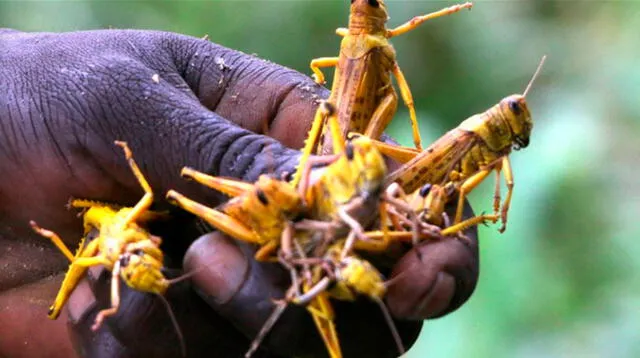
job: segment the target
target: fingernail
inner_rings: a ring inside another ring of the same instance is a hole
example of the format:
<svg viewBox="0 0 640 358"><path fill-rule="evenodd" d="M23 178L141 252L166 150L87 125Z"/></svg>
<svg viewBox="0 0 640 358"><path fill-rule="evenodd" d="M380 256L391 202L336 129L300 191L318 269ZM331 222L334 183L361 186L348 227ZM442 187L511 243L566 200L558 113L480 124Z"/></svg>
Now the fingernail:
<svg viewBox="0 0 640 358"><path fill-rule="evenodd" d="M192 244L185 257L185 266L188 271L197 271L193 278L201 293L207 295L215 304L226 304L239 291L245 282L249 268L249 262L241 250L232 242L221 234L217 233L211 233L201 237Z"/></svg>
<svg viewBox="0 0 640 358"><path fill-rule="evenodd" d="M438 315L448 308L455 292L455 279L450 274L439 272L433 285L429 291L416 307L413 312L413 314L416 318L423 319L430 318Z"/></svg>

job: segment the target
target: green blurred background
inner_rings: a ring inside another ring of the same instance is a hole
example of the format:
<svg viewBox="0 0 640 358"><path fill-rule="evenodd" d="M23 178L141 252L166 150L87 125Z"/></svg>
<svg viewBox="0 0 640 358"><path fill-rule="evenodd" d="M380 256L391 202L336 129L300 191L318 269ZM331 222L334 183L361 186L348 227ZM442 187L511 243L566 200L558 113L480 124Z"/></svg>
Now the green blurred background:
<svg viewBox="0 0 640 358"><path fill-rule="evenodd" d="M640 173L640 105L640 2L548 1L476 1L474 9L426 23L416 30L393 40L399 62L412 89L425 142L432 141L470 115L483 111L509 94L522 92L543 54L549 55L545 67L530 93L529 104L535 124L530 147L511 155L516 183L508 230L500 236L496 227L481 228L481 274L477 290L465 306L446 317L425 323L422 336L406 357L640 357L640 224L640 189L637 184ZM173 31L199 37L209 33L211 40L310 74L308 63L314 57L337 55L339 40L333 29L347 25L348 1L238 1L107 2L97 1L0 2L0 26L29 31L62 31L107 28L143 28ZM418 14L422 14L455 4L449 1L388 1L391 28ZM403 106L388 132L406 144L411 143L406 110ZM492 180L470 195L477 212L491 210Z"/></svg>

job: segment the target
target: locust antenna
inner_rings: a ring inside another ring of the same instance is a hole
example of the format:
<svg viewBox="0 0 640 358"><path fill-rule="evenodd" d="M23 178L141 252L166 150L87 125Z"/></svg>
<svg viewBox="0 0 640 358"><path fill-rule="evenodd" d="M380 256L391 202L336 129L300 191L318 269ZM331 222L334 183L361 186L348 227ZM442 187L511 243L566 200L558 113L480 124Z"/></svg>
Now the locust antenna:
<svg viewBox="0 0 640 358"><path fill-rule="evenodd" d="M541 60L536 70L528 84L522 96L525 97L530 89L534 81L537 77L546 59L546 55L544 55Z"/></svg>
<svg viewBox="0 0 640 358"><path fill-rule="evenodd" d="M180 346L182 357L187 357L186 351L186 347L183 334L180 328L179 324L175 315L172 310L171 306L166 298L159 294L155 294L160 298L160 301L166 306L167 312L174 327L178 339L180 343Z"/></svg>
<svg viewBox="0 0 640 358"><path fill-rule="evenodd" d="M261 343L282 315L287 307L287 296L285 299L279 302L275 302L276 306L267 320L263 325L259 332L253 340L249 349L244 356L246 358L250 358L257 350Z"/></svg>
<svg viewBox="0 0 640 358"><path fill-rule="evenodd" d="M405 353L405 349L402 340L395 324L388 309L382 300L376 297L372 299L380 308L388 325L399 352L401 356Z"/></svg>

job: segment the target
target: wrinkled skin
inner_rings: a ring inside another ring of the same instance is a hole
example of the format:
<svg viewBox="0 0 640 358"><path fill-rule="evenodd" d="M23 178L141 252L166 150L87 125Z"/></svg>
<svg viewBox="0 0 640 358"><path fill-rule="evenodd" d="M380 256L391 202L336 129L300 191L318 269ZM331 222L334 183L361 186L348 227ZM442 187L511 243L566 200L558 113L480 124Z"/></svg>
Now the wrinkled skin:
<svg viewBox="0 0 640 358"><path fill-rule="evenodd" d="M219 204L221 195L178 177L184 165L212 174L255 180L260 173L292 171L300 155L293 149L301 146L319 99L327 97L327 89L316 86L308 76L199 39L169 33L113 30L56 34L0 31L0 239L0 356L23 357L72 357L74 349L89 357L177 356L179 344L164 307L156 297L124 289L121 310L94 335L89 329L98 308L108 305L108 275L95 269L74 293L62 317L53 322L45 317L68 264L51 243L30 231L27 221L36 220L41 226L57 231L74 251L81 233L81 220L63 206L71 196L133 205L143 194L113 140L126 140L155 192L157 208L176 210L162 199L169 188L211 205ZM219 234L207 234L191 244L199 234L191 217L180 213L176 219L153 230L164 239L169 267L179 267L184 258L184 271L199 270L192 279L172 286L167 295L184 331L189 356L241 356L271 310L270 298L280 298L288 282L277 265L260 265L251 259L251 249ZM441 316L459 307L472 293L478 276L478 252L474 230L471 243L453 240L426 243L408 252L391 268L392 276L405 272L389 290L387 303L395 317L407 348L414 342L424 319ZM377 306L363 300L357 304L336 303L339 328L345 356L392 357L397 352ZM296 307L289 309L267 339L259 356L292 355L325 356L325 350L305 309ZM158 73L159 83L152 79Z"/></svg>

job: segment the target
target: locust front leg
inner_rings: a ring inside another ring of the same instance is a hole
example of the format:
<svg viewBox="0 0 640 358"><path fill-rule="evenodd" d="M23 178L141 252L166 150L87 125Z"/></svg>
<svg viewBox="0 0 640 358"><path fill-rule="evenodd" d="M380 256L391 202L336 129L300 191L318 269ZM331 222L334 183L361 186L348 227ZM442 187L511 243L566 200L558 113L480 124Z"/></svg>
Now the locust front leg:
<svg viewBox="0 0 640 358"><path fill-rule="evenodd" d="M505 179L507 188L507 196L502 206L501 212L502 226L499 230L501 233L505 231L506 227L507 219L507 215L510 205L514 184L512 168L508 156L505 156L503 159L502 165L504 172Z"/></svg>
<svg viewBox="0 0 640 358"><path fill-rule="evenodd" d="M499 218L499 216L494 214L483 214L465 220L456 224L450 226L442 230L441 233L444 236L449 236L457 234L466 230L474 226L488 222L495 223Z"/></svg>
<svg viewBox="0 0 640 358"><path fill-rule="evenodd" d="M493 167L489 167L481 170L465 180L464 181L459 190L458 205L457 203L456 215L454 221L454 225L461 222L466 195L470 192L486 178L494 169Z"/></svg>
<svg viewBox="0 0 640 358"><path fill-rule="evenodd" d="M311 288L306 284L304 288L305 293L313 292L314 294L301 300L294 299L293 302L297 304L303 304L310 299L307 309L310 313L323 340L331 358L342 358L342 353L337 332L334 321L335 314L331 305L328 292L326 290L325 284L327 280L323 280ZM317 289L318 285L322 289Z"/></svg>
<svg viewBox="0 0 640 358"><path fill-rule="evenodd" d="M94 332L98 330L106 318L115 314L119 308L120 302L119 276L120 274L120 260L117 260L114 266L112 271L111 286L111 307L107 309L100 310L97 315L91 329Z"/></svg>
<svg viewBox="0 0 640 358"><path fill-rule="evenodd" d="M314 74L313 76L316 83L322 85L326 84L325 77L320 68L325 67L333 67L337 66L340 57L322 57L324 58L319 58L311 60L310 66Z"/></svg>
<svg viewBox="0 0 640 358"><path fill-rule="evenodd" d="M468 1L467 3L451 6L435 12L420 16L415 17L409 21L393 29L387 30L386 38L390 38L403 34L412 30L416 28L423 23L428 20L455 13L461 10L470 8L474 5Z"/></svg>

